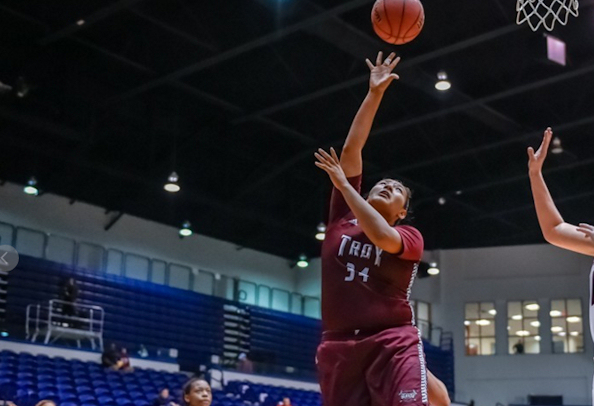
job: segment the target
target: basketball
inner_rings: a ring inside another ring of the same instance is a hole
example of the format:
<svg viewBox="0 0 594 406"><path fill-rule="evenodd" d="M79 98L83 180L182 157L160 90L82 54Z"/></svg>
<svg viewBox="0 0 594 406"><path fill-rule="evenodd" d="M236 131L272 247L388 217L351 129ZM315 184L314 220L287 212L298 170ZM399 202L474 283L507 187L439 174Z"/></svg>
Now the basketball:
<svg viewBox="0 0 594 406"><path fill-rule="evenodd" d="M381 39L388 43L398 45L408 43L418 36L422 29L424 24L424 10L420 0L377 0L373 7L371 15L372 24L375 32Z"/></svg>

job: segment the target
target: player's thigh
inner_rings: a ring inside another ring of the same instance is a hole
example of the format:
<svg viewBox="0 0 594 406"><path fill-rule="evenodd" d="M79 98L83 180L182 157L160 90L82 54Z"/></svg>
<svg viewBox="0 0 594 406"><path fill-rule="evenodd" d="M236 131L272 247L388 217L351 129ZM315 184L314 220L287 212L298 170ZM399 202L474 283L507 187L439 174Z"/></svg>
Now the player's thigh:
<svg viewBox="0 0 594 406"><path fill-rule="evenodd" d="M372 406L426 406L428 402L427 389L427 378L422 345L415 330L406 328L393 343L380 342L373 362L368 369L366 375L367 385L370 392Z"/></svg>
<svg viewBox="0 0 594 406"><path fill-rule="evenodd" d="M366 383L364 372L365 366L361 365L357 350L353 342L326 341L319 345L316 356L316 360L323 403L324 406L371 406L370 398Z"/></svg>

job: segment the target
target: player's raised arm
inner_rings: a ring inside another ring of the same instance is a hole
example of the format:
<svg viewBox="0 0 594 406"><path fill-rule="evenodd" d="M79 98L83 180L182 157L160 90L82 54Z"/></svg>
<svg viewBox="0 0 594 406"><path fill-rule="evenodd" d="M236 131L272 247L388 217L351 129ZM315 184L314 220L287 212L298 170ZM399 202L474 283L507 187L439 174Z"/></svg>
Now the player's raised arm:
<svg viewBox="0 0 594 406"><path fill-rule="evenodd" d="M385 91L394 79L398 79L398 75L392 73L399 62L400 58L395 58L395 53L391 53L384 61L382 52L380 51L377 56L375 65L368 59L365 60L370 70L369 90L354 119L343 147L340 159L340 163L347 177L357 176L362 173L362 151L370 133L373 121Z"/></svg>
<svg viewBox="0 0 594 406"><path fill-rule="evenodd" d="M331 147L330 154L320 148L314 155L318 161L314 164L323 170L328 174L336 189L340 191L349 207L359 222L362 229L371 242L386 252L397 253L401 251L403 246L402 237L398 231L391 226L387 219L361 196L358 191L354 189L348 181L335 150ZM388 187L392 190L392 185Z"/></svg>
<svg viewBox="0 0 594 406"><path fill-rule="evenodd" d="M543 140L536 153L532 147L528 147L529 167L529 174L533 197L539 223L545 240L553 245L582 254L594 256L594 227L587 224L580 224L579 227L565 222L556 207L545 182L542 173L542 168L552 136L552 129L548 127L544 134Z"/></svg>

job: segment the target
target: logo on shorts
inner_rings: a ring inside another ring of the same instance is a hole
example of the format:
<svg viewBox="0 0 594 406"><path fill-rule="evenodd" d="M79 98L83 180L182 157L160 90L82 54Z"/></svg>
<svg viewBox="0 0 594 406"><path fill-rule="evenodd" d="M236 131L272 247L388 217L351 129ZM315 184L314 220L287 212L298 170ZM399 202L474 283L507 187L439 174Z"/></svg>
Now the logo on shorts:
<svg viewBox="0 0 594 406"><path fill-rule="evenodd" d="M399 394L401 403L404 403L413 402L416 400L417 392L416 390L412 390L406 391L402 390L397 394Z"/></svg>

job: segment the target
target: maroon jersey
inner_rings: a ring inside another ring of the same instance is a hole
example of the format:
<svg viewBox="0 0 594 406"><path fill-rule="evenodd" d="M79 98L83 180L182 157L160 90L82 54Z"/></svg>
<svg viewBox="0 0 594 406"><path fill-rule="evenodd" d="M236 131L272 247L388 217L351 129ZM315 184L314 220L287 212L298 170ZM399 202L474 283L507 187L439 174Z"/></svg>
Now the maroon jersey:
<svg viewBox="0 0 594 406"><path fill-rule="evenodd" d="M409 296L423 250L423 237L416 228L409 226L394 226L403 239L403 250L397 254L391 254L375 246L364 233L340 192L334 188L331 197L329 222L324 243L322 247L322 321L324 330L369 330L378 331L398 326L415 324L413 312L409 302ZM361 175L347 179L359 193L361 184Z"/></svg>

